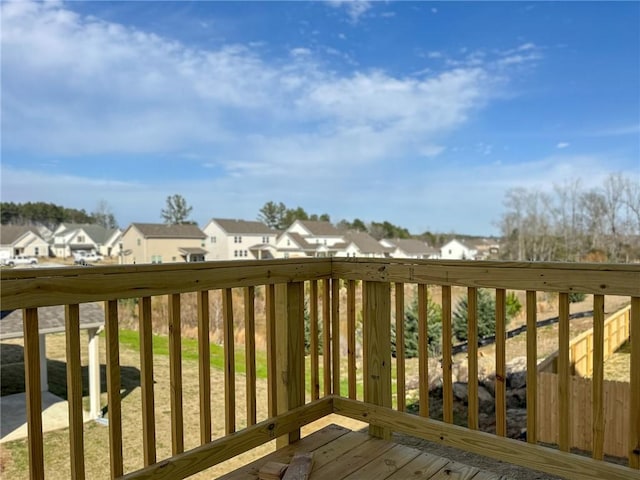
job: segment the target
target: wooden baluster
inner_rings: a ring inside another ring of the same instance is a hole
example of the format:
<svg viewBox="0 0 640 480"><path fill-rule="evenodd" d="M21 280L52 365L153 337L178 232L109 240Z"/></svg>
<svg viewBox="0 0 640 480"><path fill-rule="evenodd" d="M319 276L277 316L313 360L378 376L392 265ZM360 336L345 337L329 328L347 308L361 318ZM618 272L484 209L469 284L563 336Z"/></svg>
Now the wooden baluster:
<svg viewBox="0 0 640 480"><path fill-rule="evenodd" d="M331 280L331 305L332 309L331 318L331 330L332 352L332 382L333 380L332 393L335 395L341 395L340 388L340 379L341 375L340 364L340 279L335 278Z"/></svg>
<svg viewBox="0 0 640 480"><path fill-rule="evenodd" d="M469 286L468 291L468 381L468 426L470 429L477 430L479 425L478 381L478 339L477 316L477 288Z"/></svg>
<svg viewBox="0 0 640 480"><path fill-rule="evenodd" d="M317 400L319 397L320 384L319 375L319 355L318 351L319 347L319 332L318 323L319 319L318 302L318 281L312 280L310 283L310 320L311 324L310 329L310 346L311 368L310 376L311 386L311 396L312 400Z"/></svg>
<svg viewBox="0 0 640 480"><path fill-rule="evenodd" d="M200 430L200 441L202 445L211 441L212 431L211 403L210 338L209 292L205 290L197 292L198 334L198 356L199 390Z"/></svg>
<svg viewBox="0 0 640 480"><path fill-rule="evenodd" d="M170 294L168 297L169 329L169 351L170 373L170 394L171 416L172 448L172 456L184 451L183 401L182 393L181 332L180 294Z"/></svg>
<svg viewBox="0 0 640 480"><path fill-rule="evenodd" d="M82 371L80 351L79 304L65 305L66 341L67 377L67 394L69 417L71 476L74 480L85 479L85 474L83 436L82 376Z"/></svg>
<svg viewBox="0 0 640 480"><path fill-rule="evenodd" d="M256 391L256 370L255 347L255 288L251 286L245 288L244 292L245 296L244 314L245 324L245 350L246 372L246 396L247 418L247 425L250 426L255 424L257 420Z"/></svg>
<svg viewBox="0 0 640 480"><path fill-rule="evenodd" d="M604 371L604 295L593 295L593 351L592 384L592 458L602 460L604 455L604 395L603 391Z"/></svg>
<svg viewBox="0 0 640 480"><path fill-rule="evenodd" d="M367 346L364 360L368 365L367 372L369 376L365 393L365 402L390 408L392 404L391 383L391 360L390 337L391 314L390 307L390 284L383 282L367 282L363 283L366 291L366 301L365 308L366 312L364 328L367 332ZM369 430L370 435L382 438L389 439L392 432L387 428L370 425Z"/></svg>
<svg viewBox="0 0 640 480"><path fill-rule="evenodd" d="M236 406L235 397L235 360L234 337L234 322L232 292L232 288L227 288L223 290L223 319L224 341L224 361L225 395L225 433L228 435L235 432L236 428L236 414L235 410Z"/></svg>
<svg viewBox="0 0 640 480"><path fill-rule="evenodd" d="M113 479L123 475L123 457L122 434L121 401L120 393L121 383L121 379L119 359L119 341L117 300L110 300L105 302L105 327L107 354L107 363L106 367L107 383L108 405L109 435L111 475Z"/></svg>
<svg viewBox="0 0 640 480"><path fill-rule="evenodd" d="M332 380L331 371L331 308L330 285L330 280L326 278L323 282L323 364L324 390L324 396L331 395Z"/></svg>
<svg viewBox="0 0 640 480"><path fill-rule="evenodd" d="M527 443L537 444L537 296L536 291L526 291L526 324L527 373L526 396L527 420Z"/></svg>
<svg viewBox="0 0 640 480"><path fill-rule="evenodd" d="M565 451L569 451L570 447L570 420L569 415L570 411L569 407L570 401L569 395L571 378L570 373L569 343L570 339L569 324L569 304L568 293L562 292L559 295L559 339L558 362L558 404L559 446L560 450Z"/></svg>
<svg viewBox="0 0 640 480"><path fill-rule="evenodd" d="M404 283L395 283L395 296L396 338L396 352L397 396L397 410L403 412L406 410L406 392L405 369L405 340L404 325L405 321L404 306Z"/></svg>
<svg viewBox="0 0 640 480"><path fill-rule="evenodd" d="M154 400L153 359L152 330L152 320L151 297L142 297L139 302L139 325L140 345L141 385L142 419L144 464L146 466L156 463L156 442Z"/></svg>
<svg viewBox="0 0 640 480"><path fill-rule="evenodd" d="M429 417L429 386L428 349L427 312L427 295L426 284L418 284L418 331L419 372L419 415L425 417Z"/></svg>
<svg viewBox="0 0 640 480"><path fill-rule="evenodd" d="M278 414L277 401L277 386L278 382L277 377L277 355L276 332L275 295L275 287L273 284L265 285L266 330L267 356L267 382L268 404L268 416L273 417Z"/></svg>
<svg viewBox="0 0 640 480"><path fill-rule="evenodd" d="M495 331L496 343L496 352L495 350L496 362L495 395L496 427L496 434L502 436L506 436L506 291L503 289L496 289L496 327Z"/></svg>
<svg viewBox="0 0 640 480"><path fill-rule="evenodd" d="M280 284L276 286L276 330L278 346L277 358L278 362L277 368L278 374L278 412L282 413L300 406L304 405L304 282L292 282L287 284ZM276 443L277 449L300 439L300 429L295 429L287 435L278 438Z"/></svg>
<svg viewBox="0 0 640 480"><path fill-rule="evenodd" d="M347 285L347 332L348 368L348 395L350 399L356 399L356 330L356 326L355 322L356 318L355 293L355 280L348 280Z"/></svg>
<svg viewBox="0 0 640 480"><path fill-rule="evenodd" d="M28 308L23 310L24 356L26 400L28 439L29 475L32 480L44 478L44 466L42 420L42 406L39 333L38 312L36 308Z"/></svg>
<svg viewBox="0 0 640 480"><path fill-rule="evenodd" d="M630 361L630 418L629 441L629 466L636 469L640 469L640 297L632 297L631 302L630 319L629 323L630 329L631 348Z"/></svg>
<svg viewBox="0 0 640 480"><path fill-rule="evenodd" d="M452 304L451 286L446 285L442 287L442 354L443 388L443 420L447 423L453 423L453 396L452 373L452 342L451 338L452 332Z"/></svg>

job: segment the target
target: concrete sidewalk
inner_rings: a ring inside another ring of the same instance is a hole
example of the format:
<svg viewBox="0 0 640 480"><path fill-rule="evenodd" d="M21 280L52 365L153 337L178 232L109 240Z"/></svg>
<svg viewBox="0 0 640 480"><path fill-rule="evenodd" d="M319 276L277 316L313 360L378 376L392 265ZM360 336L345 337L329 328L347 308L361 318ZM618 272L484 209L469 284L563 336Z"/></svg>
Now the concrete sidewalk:
<svg viewBox="0 0 640 480"><path fill-rule="evenodd" d="M27 437L26 408L26 393L17 394L0 397L0 443L2 443ZM64 428L68 428L69 424L68 419L68 403L67 401L48 392L42 392L42 414L43 432L51 431ZM83 418L85 422L89 420L89 416L88 412L83 412Z"/></svg>

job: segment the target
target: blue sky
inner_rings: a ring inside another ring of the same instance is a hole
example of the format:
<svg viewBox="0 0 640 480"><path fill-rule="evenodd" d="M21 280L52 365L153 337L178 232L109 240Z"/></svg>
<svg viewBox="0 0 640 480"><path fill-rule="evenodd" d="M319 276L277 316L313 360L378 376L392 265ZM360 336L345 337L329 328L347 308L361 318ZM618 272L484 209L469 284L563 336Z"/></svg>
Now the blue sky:
<svg viewBox="0 0 640 480"><path fill-rule="evenodd" d="M90 211L106 199L123 228L131 222L158 222L167 196L179 192L193 207L192 218L202 225L211 217L254 219L263 203L271 200L305 208L309 213L329 213L332 219L388 220L418 233L426 231L495 234L505 192L513 186L551 190L554 185L580 178L583 188L598 187L609 172L640 176L640 2L205 2L2 2L2 136L1 197L3 201L47 201Z"/></svg>

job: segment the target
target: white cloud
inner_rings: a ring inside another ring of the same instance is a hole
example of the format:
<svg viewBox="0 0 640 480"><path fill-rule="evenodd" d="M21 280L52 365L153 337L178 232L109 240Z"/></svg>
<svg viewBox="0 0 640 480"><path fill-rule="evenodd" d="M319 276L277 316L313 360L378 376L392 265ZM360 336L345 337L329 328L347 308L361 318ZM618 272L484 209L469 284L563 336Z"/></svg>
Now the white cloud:
<svg viewBox="0 0 640 480"><path fill-rule="evenodd" d="M351 22L356 24L360 19L360 17L373 7L372 2L364 0L327 0L327 3L332 6L337 8L344 7L346 10Z"/></svg>
<svg viewBox="0 0 640 480"><path fill-rule="evenodd" d="M330 214L347 217L349 209L361 216L381 201L379 184L389 180L391 187L413 181L413 170L395 166L416 161L427 173L420 188L439 189L433 172L458 177L455 167L448 170L432 158L445 155L444 141L504 89L507 65L496 75L496 59L474 51L459 65L418 77L403 77L380 70L358 70L344 74L330 69L305 48L293 48L283 60L269 61L261 55L262 45L227 45L213 49L198 49L132 28L78 15L57 4L23 2L2 4L3 148L44 157L75 156L77 166L109 154L111 164L126 169L135 166L137 155L157 153L175 157L175 171L198 168L189 182L171 178L154 185L141 174L137 183L90 179L13 166L2 161L2 195L15 201L40 200L75 206L79 199L109 198L122 221L156 221L167 194L182 192L200 213L199 222L211 216L211 195L215 192L217 209L235 217L253 218L263 202L275 199L303 205L308 209L326 200L326 192L332 191L338 202ZM409 187L400 187L396 205L412 205L414 194ZM421 221L408 215L399 221L412 228ZM78 207L92 209L96 200ZM131 204L139 208L132 219ZM384 209L375 216L383 219ZM29 188L23 182L28 174Z"/></svg>
<svg viewBox="0 0 640 480"><path fill-rule="evenodd" d="M570 143L566 142L558 142L556 146L557 149L564 149L570 146Z"/></svg>

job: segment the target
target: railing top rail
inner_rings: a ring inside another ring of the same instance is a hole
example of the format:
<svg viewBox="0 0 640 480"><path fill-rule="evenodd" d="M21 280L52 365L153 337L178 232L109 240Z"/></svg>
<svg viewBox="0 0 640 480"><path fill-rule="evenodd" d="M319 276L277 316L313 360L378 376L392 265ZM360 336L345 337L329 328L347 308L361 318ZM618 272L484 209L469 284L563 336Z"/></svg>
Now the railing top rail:
<svg viewBox="0 0 640 480"><path fill-rule="evenodd" d="M351 258L332 261L332 275L337 278L376 281L478 287L560 292L578 292L609 295L640 296L640 264L553 263L484 261L368 259Z"/></svg>
<svg viewBox="0 0 640 480"><path fill-rule="evenodd" d="M465 286L524 290L578 292L613 295L640 296L640 264L598 264L431 260L334 258L330 259L288 259L144 265L23 269L3 269L0 273L2 284L0 291L1 308L5 310L166 294L199 291L209 289L237 287L333 278L359 280Z"/></svg>
<svg viewBox="0 0 640 480"><path fill-rule="evenodd" d="M329 259L310 261L288 260L237 261L148 265L101 266L95 267L26 269L2 271L0 275L1 282L0 298L2 310L89 302L208 290L331 278L331 263Z"/></svg>

